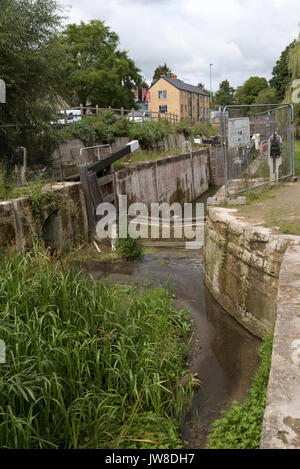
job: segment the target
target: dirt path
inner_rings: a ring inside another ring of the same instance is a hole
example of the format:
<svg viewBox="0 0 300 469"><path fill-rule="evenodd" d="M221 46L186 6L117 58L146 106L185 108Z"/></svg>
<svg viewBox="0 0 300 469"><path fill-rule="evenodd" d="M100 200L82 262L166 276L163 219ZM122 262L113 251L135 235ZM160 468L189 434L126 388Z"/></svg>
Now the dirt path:
<svg viewBox="0 0 300 469"><path fill-rule="evenodd" d="M275 233L282 233L300 235L300 182L298 183L286 183L275 186L270 190L262 194L259 198L248 205L235 207L238 209L238 214L247 221L253 224L260 224L272 228Z"/></svg>

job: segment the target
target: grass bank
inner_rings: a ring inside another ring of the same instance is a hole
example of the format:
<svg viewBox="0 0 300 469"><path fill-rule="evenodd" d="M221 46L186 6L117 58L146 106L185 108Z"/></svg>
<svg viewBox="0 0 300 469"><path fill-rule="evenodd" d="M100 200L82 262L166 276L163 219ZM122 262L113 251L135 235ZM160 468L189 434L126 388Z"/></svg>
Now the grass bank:
<svg viewBox="0 0 300 469"><path fill-rule="evenodd" d="M264 340L260 349L261 363L255 376L247 398L242 404L234 402L231 408L228 412L223 412L223 417L214 422L213 426L213 430L209 437L209 449L259 449L262 427L263 415L266 404L267 387L268 385L272 354L273 340L273 334L269 334Z"/></svg>
<svg viewBox="0 0 300 469"><path fill-rule="evenodd" d="M54 262L45 251L22 255L12 252L0 260L0 338L6 342L6 364L0 364L0 448L181 448L180 427L184 404L189 392L178 384L184 373L190 327L187 311L176 311L170 289L150 289L96 282L92 277L84 278L62 262Z"/></svg>

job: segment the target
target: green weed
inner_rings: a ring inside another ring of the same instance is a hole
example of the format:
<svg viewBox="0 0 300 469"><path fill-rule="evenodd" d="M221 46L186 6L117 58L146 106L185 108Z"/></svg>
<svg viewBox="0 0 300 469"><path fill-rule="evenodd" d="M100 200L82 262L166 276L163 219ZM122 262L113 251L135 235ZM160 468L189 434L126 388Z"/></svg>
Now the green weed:
<svg viewBox="0 0 300 469"><path fill-rule="evenodd" d="M273 334L269 334L264 340L260 349L261 363L252 383L248 396L243 403L233 402L231 409L227 412L222 412L223 417L213 423L213 432L209 435L209 449L258 449L260 444L263 415L265 409L267 389L268 384L272 353L273 341Z"/></svg>

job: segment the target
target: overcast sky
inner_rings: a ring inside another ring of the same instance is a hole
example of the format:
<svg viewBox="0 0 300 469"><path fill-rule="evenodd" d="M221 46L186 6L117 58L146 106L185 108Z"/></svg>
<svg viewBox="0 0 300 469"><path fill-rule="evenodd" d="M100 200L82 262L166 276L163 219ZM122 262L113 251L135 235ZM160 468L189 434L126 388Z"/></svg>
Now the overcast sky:
<svg viewBox="0 0 300 469"><path fill-rule="evenodd" d="M128 50L129 55L141 70L146 79L150 83L156 66L165 62L179 78L190 84L204 83L208 90L210 85L209 64L213 62L213 90L217 89L220 82L225 79L229 80L231 85L235 87L241 84L248 78L253 75L271 78L273 66L285 47L298 36L300 17L300 0L85 0L60 0L60 4L67 7L68 22L76 23L87 22L92 19L102 19L120 36L120 48Z"/></svg>

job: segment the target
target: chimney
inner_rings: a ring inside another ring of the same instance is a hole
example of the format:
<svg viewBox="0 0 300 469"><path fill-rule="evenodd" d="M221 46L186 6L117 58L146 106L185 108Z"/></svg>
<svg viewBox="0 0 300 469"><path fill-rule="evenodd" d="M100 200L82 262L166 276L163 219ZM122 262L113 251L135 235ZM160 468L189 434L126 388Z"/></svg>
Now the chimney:
<svg viewBox="0 0 300 469"><path fill-rule="evenodd" d="M170 78L173 80L177 80L177 75L173 74L171 74Z"/></svg>

